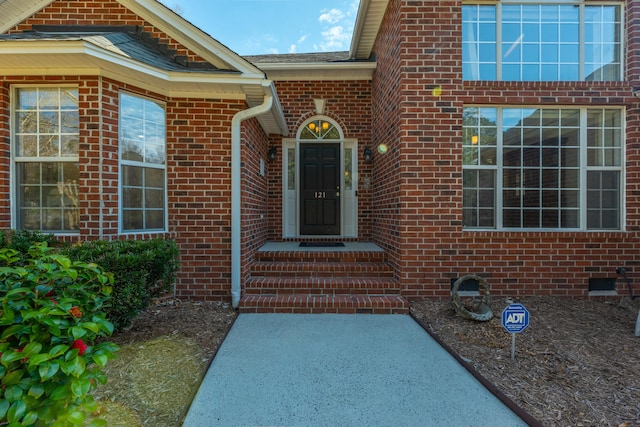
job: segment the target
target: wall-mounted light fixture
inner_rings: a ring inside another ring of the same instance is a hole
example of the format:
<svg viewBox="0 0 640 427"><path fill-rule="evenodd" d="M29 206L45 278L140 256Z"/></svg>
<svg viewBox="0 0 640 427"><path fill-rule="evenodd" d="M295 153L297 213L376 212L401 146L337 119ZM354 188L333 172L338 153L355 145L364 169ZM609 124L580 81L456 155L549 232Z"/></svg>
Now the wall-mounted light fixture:
<svg viewBox="0 0 640 427"><path fill-rule="evenodd" d="M277 148L275 147L271 147L268 151L268 155L267 157L268 161L272 162L276 160L277 156Z"/></svg>
<svg viewBox="0 0 640 427"><path fill-rule="evenodd" d="M364 158L364 162L367 163L371 163L372 161L372 152L370 148L369 147L365 147L363 151Z"/></svg>

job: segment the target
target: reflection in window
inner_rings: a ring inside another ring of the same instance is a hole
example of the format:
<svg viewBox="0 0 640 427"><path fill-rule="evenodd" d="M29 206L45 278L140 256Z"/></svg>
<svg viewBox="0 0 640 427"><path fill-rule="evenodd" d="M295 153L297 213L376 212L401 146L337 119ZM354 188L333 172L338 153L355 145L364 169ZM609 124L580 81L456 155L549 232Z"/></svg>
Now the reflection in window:
<svg viewBox="0 0 640 427"><path fill-rule="evenodd" d="M151 100L124 93L120 94L120 139L121 185L121 218L123 231L161 231L166 229L166 178L165 161L166 157L165 114L164 106Z"/></svg>
<svg viewBox="0 0 640 427"><path fill-rule="evenodd" d="M22 229L40 230L50 232L77 232L79 228L79 193L78 154L79 128L78 88L62 87L32 87L16 89L16 102L14 108L14 142L17 206L17 228Z"/></svg>
<svg viewBox="0 0 640 427"><path fill-rule="evenodd" d="M345 190L353 190L353 173L352 160L353 148L344 148L344 163L345 161L344 169L345 179L344 177L345 186Z"/></svg>
<svg viewBox="0 0 640 427"><path fill-rule="evenodd" d="M573 4L500 4L496 5L463 5L463 80L545 81L580 81L585 80L616 81L621 79L621 67L622 47L621 41L622 21L622 10L619 4L599 5L577 3Z"/></svg>
<svg viewBox="0 0 640 427"><path fill-rule="evenodd" d="M463 116L463 225L468 228L569 229L620 229L622 162L622 110L595 108L556 109L488 108L466 107ZM483 156L482 140L487 141L490 155ZM586 165L582 165L582 159L586 159Z"/></svg>
<svg viewBox="0 0 640 427"><path fill-rule="evenodd" d="M296 173L295 158L295 148L288 148L287 153L287 159L288 163L287 167L288 177L287 186L288 184L288 190L295 190L296 186L295 177Z"/></svg>

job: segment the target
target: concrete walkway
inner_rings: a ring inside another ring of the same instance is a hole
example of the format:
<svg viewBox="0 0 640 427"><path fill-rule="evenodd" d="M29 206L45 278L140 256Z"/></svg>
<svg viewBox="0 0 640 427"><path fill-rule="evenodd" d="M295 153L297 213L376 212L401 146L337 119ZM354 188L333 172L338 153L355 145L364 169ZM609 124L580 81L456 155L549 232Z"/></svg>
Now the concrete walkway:
<svg viewBox="0 0 640 427"><path fill-rule="evenodd" d="M484 387L408 315L264 314L240 314L209 369L184 422L184 427L231 426L525 426L524 422Z"/></svg>

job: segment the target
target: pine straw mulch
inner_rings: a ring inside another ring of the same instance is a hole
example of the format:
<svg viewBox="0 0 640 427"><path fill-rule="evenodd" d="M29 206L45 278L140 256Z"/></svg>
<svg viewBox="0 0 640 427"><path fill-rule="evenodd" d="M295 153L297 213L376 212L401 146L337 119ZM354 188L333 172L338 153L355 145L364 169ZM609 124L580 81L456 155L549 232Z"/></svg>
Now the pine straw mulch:
<svg viewBox="0 0 640 427"><path fill-rule="evenodd" d="M134 320L129 328L112 336L111 340L121 347L117 359L108 363L106 370L108 382L97 389L94 396L100 403L99 417L107 421L108 427L135 427L180 426L210 362L236 317L236 313L225 303L182 302L178 300L168 300L154 305Z"/></svg>
<svg viewBox="0 0 640 427"><path fill-rule="evenodd" d="M511 361L511 334L505 332L501 324L501 313L511 300L495 299L491 306L495 316L489 322L477 322L464 319L456 314L450 301L420 301L411 304L411 313L442 341L471 365L503 393L545 426L606 426L633 427L640 426L640 338L634 334L640 299L590 300L547 297L526 297L519 301L530 313L530 326L516 337L516 358Z"/></svg>

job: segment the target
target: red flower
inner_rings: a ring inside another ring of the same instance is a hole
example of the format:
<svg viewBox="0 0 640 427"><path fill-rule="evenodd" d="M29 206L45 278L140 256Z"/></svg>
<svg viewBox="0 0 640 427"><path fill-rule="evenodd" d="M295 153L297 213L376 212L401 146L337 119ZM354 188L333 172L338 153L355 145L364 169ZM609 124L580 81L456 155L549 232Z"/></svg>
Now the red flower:
<svg viewBox="0 0 640 427"><path fill-rule="evenodd" d="M73 343L71 347L73 349L78 349L78 355L83 355L87 349L88 347L84 342L84 341L80 339L76 339Z"/></svg>
<svg viewBox="0 0 640 427"><path fill-rule="evenodd" d="M75 306L71 308L69 312L73 317L77 318L81 318L82 316L82 311L76 306Z"/></svg>
<svg viewBox="0 0 640 427"><path fill-rule="evenodd" d="M55 294L54 290L50 290L49 292L45 294L45 297L53 297Z"/></svg>

